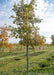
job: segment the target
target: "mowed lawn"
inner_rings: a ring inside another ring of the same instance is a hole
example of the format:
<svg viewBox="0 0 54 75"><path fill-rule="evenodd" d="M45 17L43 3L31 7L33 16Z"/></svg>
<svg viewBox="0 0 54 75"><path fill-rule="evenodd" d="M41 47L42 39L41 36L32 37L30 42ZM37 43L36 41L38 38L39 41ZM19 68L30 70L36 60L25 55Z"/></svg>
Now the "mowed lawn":
<svg viewBox="0 0 54 75"><path fill-rule="evenodd" d="M49 49L39 50L34 49L36 50L29 50L29 75L43 75L44 72L44 75L51 75L49 74L54 75L54 46L53 48L51 47L47 48ZM27 64L26 57L26 50L19 50L21 51L14 50L16 51L12 51L12 53L6 52L2 52L4 53L0 54L0 75L27 75L26 72L27 72L26 67L27 69L27 65L26 62Z"/></svg>

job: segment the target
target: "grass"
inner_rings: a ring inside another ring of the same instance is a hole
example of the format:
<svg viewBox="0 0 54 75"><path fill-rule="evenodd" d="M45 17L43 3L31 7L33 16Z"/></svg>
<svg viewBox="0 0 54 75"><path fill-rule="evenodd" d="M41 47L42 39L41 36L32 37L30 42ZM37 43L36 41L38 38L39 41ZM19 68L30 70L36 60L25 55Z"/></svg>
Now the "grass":
<svg viewBox="0 0 54 75"><path fill-rule="evenodd" d="M43 75L41 73L46 73L44 75L47 75L48 72L48 75L50 75L51 72L53 75L54 75L54 50L53 49L54 47L50 47L50 49L46 50L47 49L41 50L29 50L29 75L37 75L37 73L40 73L38 75ZM24 50L16 51L18 50L11 52L13 53L6 52L2 52L4 53L0 55L0 75L26 75L26 70L27 66L26 63L27 63L26 58L26 50Z"/></svg>

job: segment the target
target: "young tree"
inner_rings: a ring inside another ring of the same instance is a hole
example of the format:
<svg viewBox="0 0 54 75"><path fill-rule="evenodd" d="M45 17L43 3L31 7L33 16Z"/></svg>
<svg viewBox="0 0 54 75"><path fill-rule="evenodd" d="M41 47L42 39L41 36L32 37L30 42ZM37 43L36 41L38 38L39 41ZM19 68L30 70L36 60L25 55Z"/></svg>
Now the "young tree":
<svg viewBox="0 0 54 75"><path fill-rule="evenodd" d="M43 49L44 51L44 46L46 41L45 36L42 36L42 41Z"/></svg>
<svg viewBox="0 0 54 75"><path fill-rule="evenodd" d="M52 41L52 45L54 46L54 33L51 37Z"/></svg>
<svg viewBox="0 0 54 75"><path fill-rule="evenodd" d="M8 40L10 37L8 34L9 29L5 23L5 26L4 27L0 27L0 50L2 47L4 52L4 47L9 47L10 49L9 45Z"/></svg>
<svg viewBox="0 0 54 75"><path fill-rule="evenodd" d="M39 46L39 50L41 47L42 44L43 46L43 50L44 48L45 41L46 41L44 36L40 36L40 34L38 32L39 28L37 28L34 33L33 36L33 42L35 46Z"/></svg>
<svg viewBox="0 0 54 75"><path fill-rule="evenodd" d="M1 52L2 44L3 46L1 39L0 41L0 50Z"/></svg>
<svg viewBox="0 0 54 75"><path fill-rule="evenodd" d="M8 44L9 50L10 48L10 53L12 53L13 44Z"/></svg>
<svg viewBox="0 0 54 75"><path fill-rule="evenodd" d="M9 28L8 30L7 26L3 27L0 27L0 46L3 47L7 47L8 45L8 38L9 38L8 34Z"/></svg>
<svg viewBox="0 0 54 75"><path fill-rule="evenodd" d="M13 16L10 17L14 18L14 21L12 22L18 26L17 29L15 26L15 28L11 26L10 27L13 37L14 35L17 39L19 36L20 39L24 41L27 48L27 75L28 75L28 47L29 45L33 46L32 43L33 45L32 40L32 35L34 28L34 23L37 23L42 21L38 18L36 18L34 11L34 5L36 8L36 4L35 0L30 0L32 1L28 4L26 4L25 5L24 0L21 0L20 3L16 4L16 2L13 7L13 11L15 12L16 16L11 15Z"/></svg>
<svg viewBox="0 0 54 75"><path fill-rule="evenodd" d="M37 30L41 29L36 26L34 29L34 31L32 35L33 35L33 42L36 47L38 45L38 41L39 31Z"/></svg>

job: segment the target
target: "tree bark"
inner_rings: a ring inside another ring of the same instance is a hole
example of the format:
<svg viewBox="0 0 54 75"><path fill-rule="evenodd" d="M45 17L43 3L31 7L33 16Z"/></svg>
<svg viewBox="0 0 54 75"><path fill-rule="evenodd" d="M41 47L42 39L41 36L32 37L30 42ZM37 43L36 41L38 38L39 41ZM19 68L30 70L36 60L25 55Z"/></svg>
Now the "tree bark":
<svg viewBox="0 0 54 75"><path fill-rule="evenodd" d="M27 75L29 75L29 59L28 61L29 57L28 48L28 44L27 46Z"/></svg>

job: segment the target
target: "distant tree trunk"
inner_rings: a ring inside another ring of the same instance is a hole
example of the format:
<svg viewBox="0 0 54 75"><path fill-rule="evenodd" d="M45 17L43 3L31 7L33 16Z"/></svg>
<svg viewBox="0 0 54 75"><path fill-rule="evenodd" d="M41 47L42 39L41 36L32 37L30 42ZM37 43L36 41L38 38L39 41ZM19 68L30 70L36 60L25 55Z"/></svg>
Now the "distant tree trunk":
<svg viewBox="0 0 54 75"><path fill-rule="evenodd" d="M21 44L21 51L23 47L22 46Z"/></svg>
<svg viewBox="0 0 54 75"><path fill-rule="evenodd" d="M2 52L4 52L4 47L2 48ZM3 45L4 46L4 45Z"/></svg>
<svg viewBox="0 0 54 75"><path fill-rule="evenodd" d="M36 50L38 50L38 47L36 45Z"/></svg>
<svg viewBox="0 0 54 75"><path fill-rule="evenodd" d="M43 46L43 51L44 49L44 44Z"/></svg>
<svg viewBox="0 0 54 75"><path fill-rule="evenodd" d="M41 46L39 46L39 50L41 50Z"/></svg>
<svg viewBox="0 0 54 75"><path fill-rule="evenodd" d="M25 50L25 45L24 48Z"/></svg>
<svg viewBox="0 0 54 75"><path fill-rule="evenodd" d="M1 52L1 48L0 46L0 50Z"/></svg>
<svg viewBox="0 0 54 75"><path fill-rule="evenodd" d="M28 44L27 47L27 54L26 52L27 56L27 75L29 75L29 59L28 61L29 56L28 49Z"/></svg>
<svg viewBox="0 0 54 75"><path fill-rule="evenodd" d="M9 52L12 53L12 50L11 47Z"/></svg>

